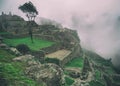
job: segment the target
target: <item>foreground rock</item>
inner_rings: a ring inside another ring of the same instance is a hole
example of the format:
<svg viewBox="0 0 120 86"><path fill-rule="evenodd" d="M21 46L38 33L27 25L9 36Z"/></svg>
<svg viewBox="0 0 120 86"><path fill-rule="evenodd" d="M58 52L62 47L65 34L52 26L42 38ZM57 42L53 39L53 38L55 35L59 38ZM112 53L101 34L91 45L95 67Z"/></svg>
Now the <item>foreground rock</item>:
<svg viewBox="0 0 120 86"><path fill-rule="evenodd" d="M34 65L26 68L26 74L32 78L39 82L41 82L41 81L46 83L47 86L62 86L60 85L64 84L63 79L62 80L63 73L61 69L62 68L58 68L60 67L54 64L44 64L42 65Z"/></svg>
<svg viewBox="0 0 120 86"><path fill-rule="evenodd" d="M23 62L27 62L29 60L34 60L34 56L30 55L23 55L25 56L20 56L13 59L13 61Z"/></svg>
<svg viewBox="0 0 120 86"><path fill-rule="evenodd" d="M55 64L48 63L42 64L34 59L34 56L30 55L24 55L26 56L22 56L12 59L15 61L22 62L26 62L25 73L26 75L40 83L40 82L44 82L46 85L47 86L60 86L64 84L63 76L63 72L61 68Z"/></svg>

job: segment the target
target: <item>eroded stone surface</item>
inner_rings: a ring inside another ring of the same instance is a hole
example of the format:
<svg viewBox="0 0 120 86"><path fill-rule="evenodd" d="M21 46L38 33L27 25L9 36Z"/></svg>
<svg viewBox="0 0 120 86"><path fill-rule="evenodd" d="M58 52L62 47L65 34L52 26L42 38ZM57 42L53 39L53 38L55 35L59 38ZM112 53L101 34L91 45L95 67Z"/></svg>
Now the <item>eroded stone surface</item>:
<svg viewBox="0 0 120 86"><path fill-rule="evenodd" d="M49 63L42 64L34 59L34 56L30 55L26 55L18 57L17 57L13 59L13 61L24 62L26 63L25 72L26 75L31 78L37 81L38 82L42 82L46 83L47 86L62 86L60 85L64 84L63 75L63 71L59 66L55 64Z"/></svg>

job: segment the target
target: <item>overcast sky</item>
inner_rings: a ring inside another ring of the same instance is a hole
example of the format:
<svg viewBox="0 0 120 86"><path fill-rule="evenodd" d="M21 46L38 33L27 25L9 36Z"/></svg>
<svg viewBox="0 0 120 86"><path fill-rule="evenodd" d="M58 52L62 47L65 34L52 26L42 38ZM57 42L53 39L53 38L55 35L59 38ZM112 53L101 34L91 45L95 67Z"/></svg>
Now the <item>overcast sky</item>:
<svg viewBox="0 0 120 86"><path fill-rule="evenodd" d="M120 32L120 0L31 0L36 7L39 12L39 15L37 16L41 17L48 18L56 21L60 23L64 26L69 27L78 31L82 46L88 49L90 49L96 52L104 57L109 58L113 58L116 53L119 53L120 49L120 40L119 36ZM19 10L18 11L18 6L23 4L30 0L0 0L0 12L4 10L7 14L10 11L15 14L19 15L25 18L26 18L23 13Z"/></svg>

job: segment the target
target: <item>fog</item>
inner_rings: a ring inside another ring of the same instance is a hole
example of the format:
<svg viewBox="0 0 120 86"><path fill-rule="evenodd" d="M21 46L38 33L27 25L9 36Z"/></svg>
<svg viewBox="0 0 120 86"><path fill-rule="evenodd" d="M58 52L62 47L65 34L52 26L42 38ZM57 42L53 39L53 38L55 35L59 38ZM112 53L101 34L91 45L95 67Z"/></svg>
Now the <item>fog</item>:
<svg viewBox="0 0 120 86"><path fill-rule="evenodd" d="M119 65L120 57L119 53L120 49L120 40L119 36L120 32L120 8L119 10L120 6L119 7L120 0L31 0L36 7L39 12L39 17L42 17L57 21L57 22L61 23L64 27L68 27L72 29L77 30L80 38L82 47L96 52L102 56L107 59L110 58L112 58L112 60L115 65ZM23 13L19 10L18 11L18 6L23 4L27 1L30 1L28 0L4 0L4 2L3 4L3 0L1 0L2 3L0 7L0 12L4 11L4 12L8 13L10 11L14 14L20 15L26 19L26 18Z"/></svg>

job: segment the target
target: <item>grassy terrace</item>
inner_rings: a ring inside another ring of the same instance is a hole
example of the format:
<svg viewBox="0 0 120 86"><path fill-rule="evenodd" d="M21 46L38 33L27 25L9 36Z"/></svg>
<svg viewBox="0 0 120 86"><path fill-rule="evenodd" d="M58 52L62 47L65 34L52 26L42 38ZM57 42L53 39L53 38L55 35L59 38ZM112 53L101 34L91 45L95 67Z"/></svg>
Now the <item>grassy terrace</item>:
<svg viewBox="0 0 120 86"><path fill-rule="evenodd" d="M77 57L79 58L76 58L72 60L68 63L64 66L66 67L77 67L82 68L83 66L83 58L81 57Z"/></svg>
<svg viewBox="0 0 120 86"><path fill-rule="evenodd" d="M41 49L42 48L51 46L51 45L55 43L53 42L42 40L35 38L34 39L34 43L32 43L30 37L25 37L27 38L23 38L11 39L4 39L4 43L5 43L10 46L16 46L20 44L25 44L32 50L36 50L36 51Z"/></svg>
<svg viewBox="0 0 120 86"><path fill-rule="evenodd" d="M5 32L0 32L0 35L4 35L9 34L11 33Z"/></svg>
<svg viewBox="0 0 120 86"><path fill-rule="evenodd" d="M65 79L66 85L64 86L69 86L73 84L74 82L74 80L69 77L65 77Z"/></svg>

